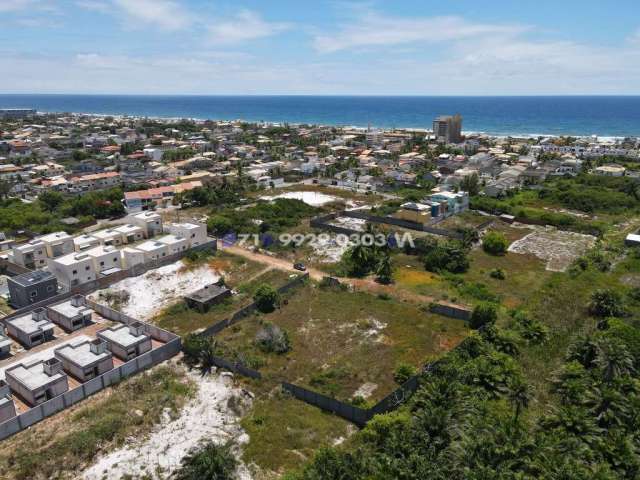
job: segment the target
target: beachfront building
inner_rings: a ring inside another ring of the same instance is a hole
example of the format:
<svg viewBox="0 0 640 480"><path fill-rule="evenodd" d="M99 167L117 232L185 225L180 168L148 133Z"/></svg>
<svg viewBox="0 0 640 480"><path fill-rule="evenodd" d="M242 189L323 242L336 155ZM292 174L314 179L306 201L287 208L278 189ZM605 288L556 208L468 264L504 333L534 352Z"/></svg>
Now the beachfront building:
<svg viewBox="0 0 640 480"><path fill-rule="evenodd" d="M462 140L461 130L462 126L462 117L458 114L451 116L450 115L444 116L440 116L435 119L433 123L433 131L436 141L446 143L460 143Z"/></svg>

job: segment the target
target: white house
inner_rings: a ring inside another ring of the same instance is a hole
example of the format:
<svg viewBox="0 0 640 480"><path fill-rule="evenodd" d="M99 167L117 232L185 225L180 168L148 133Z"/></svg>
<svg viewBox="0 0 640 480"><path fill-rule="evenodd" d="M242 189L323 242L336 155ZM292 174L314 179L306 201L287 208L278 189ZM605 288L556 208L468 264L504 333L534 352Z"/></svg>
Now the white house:
<svg viewBox="0 0 640 480"><path fill-rule="evenodd" d="M187 239L181 236L171 234L160 237L157 241L166 245L167 245L169 254L173 254L185 251L189 248L189 245Z"/></svg>
<svg viewBox="0 0 640 480"><path fill-rule="evenodd" d="M47 262L46 246L41 240L35 239L25 244L14 247L12 251L12 258L14 263L32 269L36 269L44 267Z"/></svg>
<svg viewBox="0 0 640 480"><path fill-rule="evenodd" d="M80 253L76 252L53 259L48 259L48 268L56 277L59 283L72 287L92 281L97 278L96 271L94 267L94 259L85 252Z"/></svg>
<svg viewBox="0 0 640 480"><path fill-rule="evenodd" d="M116 229L110 228L108 229L102 230L92 233L92 237L93 236L98 239L101 245L110 245L119 246L125 243L124 235Z"/></svg>
<svg viewBox="0 0 640 480"><path fill-rule="evenodd" d="M146 260L145 259L145 253L139 249L130 247L126 247L121 250L122 255L122 259L124 268L128 269L133 267L139 264L144 264Z"/></svg>
<svg viewBox="0 0 640 480"><path fill-rule="evenodd" d="M149 240L142 243L135 248L144 253L145 258L145 262L147 262L160 259L167 256L169 252L169 249L167 245L158 241L153 240Z"/></svg>
<svg viewBox="0 0 640 480"><path fill-rule="evenodd" d="M128 224L117 227L113 230L120 233L124 239L125 243L132 243L143 240L145 233L142 227L132 224Z"/></svg>
<svg viewBox="0 0 640 480"><path fill-rule="evenodd" d="M73 239L75 250L76 252L80 252L100 245L100 241L96 238L87 234L83 234L78 236Z"/></svg>
<svg viewBox="0 0 640 480"><path fill-rule="evenodd" d="M122 256L120 251L115 247L110 245L108 246L100 245L85 252L93 261L94 268L97 273L107 273L111 272L115 269L122 269Z"/></svg>
<svg viewBox="0 0 640 480"><path fill-rule="evenodd" d="M159 234L162 233L162 220L160 215L154 212L146 211L130 216L129 219L131 223L142 228L147 239Z"/></svg>
<svg viewBox="0 0 640 480"><path fill-rule="evenodd" d="M173 235L186 238L188 243L189 248L207 243L207 232L205 224L185 223L172 223L167 225L167 230Z"/></svg>

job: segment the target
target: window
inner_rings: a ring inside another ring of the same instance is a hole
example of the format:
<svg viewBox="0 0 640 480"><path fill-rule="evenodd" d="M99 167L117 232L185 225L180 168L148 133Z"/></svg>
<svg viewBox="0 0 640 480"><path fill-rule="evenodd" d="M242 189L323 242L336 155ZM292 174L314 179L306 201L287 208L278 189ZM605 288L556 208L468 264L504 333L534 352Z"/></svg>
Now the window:
<svg viewBox="0 0 640 480"><path fill-rule="evenodd" d="M30 292L30 297L33 298L37 297L37 291L34 291Z"/></svg>
<svg viewBox="0 0 640 480"><path fill-rule="evenodd" d="M117 257L114 257L113 260L113 262L117 262Z"/></svg>
<svg viewBox="0 0 640 480"><path fill-rule="evenodd" d="M54 287L52 285L48 285L50 286L47 286L47 292L51 292L54 291Z"/></svg>
<svg viewBox="0 0 640 480"><path fill-rule="evenodd" d="M100 264L100 266L104 266L104 261L101 261Z"/></svg>
<svg viewBox="0 0 640 480"><path fill-rule="evenodd" d="M90 270L90 266L87 265L85 268L85 271L89 271Z"/></svg>
<svg viewBox="0 0 640 480"><path fill-rule="evenodd" d="M72 273L73 275L77 275L78 271L77 273L77 270L73 270Z"/></svg>

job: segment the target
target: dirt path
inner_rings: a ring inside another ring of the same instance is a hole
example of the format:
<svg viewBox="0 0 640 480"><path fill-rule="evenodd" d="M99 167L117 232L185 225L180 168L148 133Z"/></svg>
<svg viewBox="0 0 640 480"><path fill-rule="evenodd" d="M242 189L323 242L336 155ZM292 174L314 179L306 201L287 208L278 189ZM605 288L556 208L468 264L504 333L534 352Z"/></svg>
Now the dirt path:
<svg viewBox="0 0 640 480"><path fill-rule="evenodd" d="M377 283L373 278L349 278L339 277L338 279L341 283L350 285L357 290L367 291L374 294L387 294L401 300L425 305L437 300L433 297L418 294L401 289L394 285L384 285ZM275 268L286 271L297 272L289 261L276 257L261 253L250 251L241 247L235 246L225 246L220 245L221 249L232 254L238 255L253 261L269 265L271 268ZM325 272L312 268L307 268L310 278L318 281L329 275ZM462 306L439 300L439 303L455 306Z"/></svg>

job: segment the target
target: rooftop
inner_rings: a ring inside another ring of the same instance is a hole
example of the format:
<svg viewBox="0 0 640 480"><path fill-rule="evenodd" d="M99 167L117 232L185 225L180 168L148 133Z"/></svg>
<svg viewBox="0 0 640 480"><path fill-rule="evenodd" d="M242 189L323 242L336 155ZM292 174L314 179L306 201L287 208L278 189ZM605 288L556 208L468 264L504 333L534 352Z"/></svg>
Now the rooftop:
<svg viewBox="0 0 640 480"><path fill-rule="evenodd" d="M55 278L51 272L42 270L35 271L24 273L11 278L12 281L22 286L28 286L36 284L41 282L48 281Z"/></svg>
<svg viewBox="0 0 640 480"><path fill-rule="evenodd" d="M131 333L129 326L124 325L114 327L99 331L98 335L103 338L125 348L126 348L134 345L150 337L143 333L137 336Z"/></svg>
<svg viewBox="0 0 640 480"><path fill-rule="evenodd" d="M44 370L44 363L51 360L39 360L33 363L27 364L21 364L7 369L5 373L11 375L30 390L32 391L45 386L67 376L65 373L61 371L50 376Z"/></svg>
<svg viewBox="0 0 640 480"><path fill-rule="evenodd" d="M36 320L33 319L31 312L31 313L7 320L6 319L6 323L14 326L14 327L28 335L35 333L41 330L53 330L54 326L48 319Z"/></svg>
<svg viewBox="0 0 640 480"><path fill-rule="evenodd" d="M98 340L86 341L76 345L71 345L69 344L55 350L55 354L68 360L75 364L84 368L92 365L112 356L111 352L107 350L100 353L94 353L91 348L91 343L101 340L97 339Z"/></svg>

